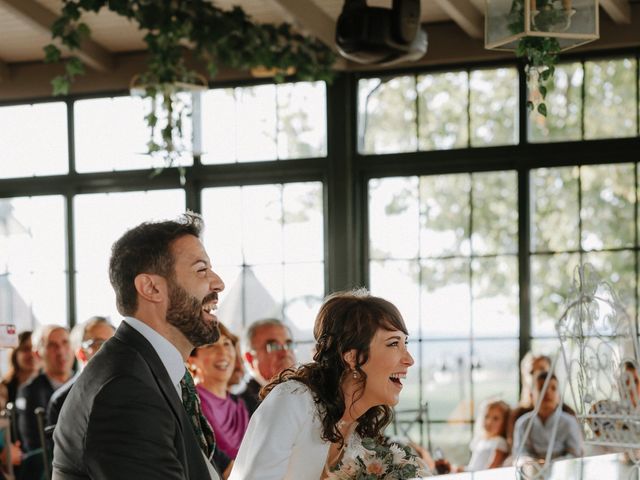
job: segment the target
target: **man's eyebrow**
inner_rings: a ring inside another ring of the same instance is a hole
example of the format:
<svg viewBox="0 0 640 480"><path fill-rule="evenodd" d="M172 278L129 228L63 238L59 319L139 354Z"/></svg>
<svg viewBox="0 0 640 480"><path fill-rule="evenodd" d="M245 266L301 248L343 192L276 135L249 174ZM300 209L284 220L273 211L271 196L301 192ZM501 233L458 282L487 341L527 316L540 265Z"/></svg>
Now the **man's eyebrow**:
<svg viewBox="0 0 640 480"><path fill-rule="evenodd" d="M206 266L210 265L209 264L209 262L207 260L198 258L190 265L193 266L194 266L198 264L198 263L202 263Z"/></svg>

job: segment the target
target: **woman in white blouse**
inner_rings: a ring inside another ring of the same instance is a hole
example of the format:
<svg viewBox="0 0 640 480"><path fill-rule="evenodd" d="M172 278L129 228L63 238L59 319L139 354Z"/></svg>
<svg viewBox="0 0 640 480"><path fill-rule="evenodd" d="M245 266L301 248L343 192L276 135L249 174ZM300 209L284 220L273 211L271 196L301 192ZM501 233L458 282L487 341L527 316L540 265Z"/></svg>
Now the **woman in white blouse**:
<svg viewBox="0 0 640 480"><path fill-rule="evenodd" d="M316 344L314 362L284 372L263 390L264 400L252 417L230 476L230 480L309 480L325 478L333 468L358 448L361 439L367 437L382 440L382 432L391 419L391 407L397 404L407 370L414 362L407 348L407 328L397 308L389 302L381 298L370 296L366 290L335 293L325 300L315 321L314 334Z"/></svg>

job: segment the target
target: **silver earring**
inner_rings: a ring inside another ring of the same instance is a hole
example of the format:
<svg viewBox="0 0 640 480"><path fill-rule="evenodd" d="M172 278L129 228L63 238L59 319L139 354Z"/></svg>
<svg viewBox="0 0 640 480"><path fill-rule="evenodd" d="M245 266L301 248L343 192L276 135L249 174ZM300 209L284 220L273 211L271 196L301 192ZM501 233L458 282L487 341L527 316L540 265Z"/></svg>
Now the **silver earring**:
<svg viewBox="0 0 640 480"><path fill-rule="evenodd" d="M354 368L352 375L354 379L357 379L359 375L357 371Z"/></svg>

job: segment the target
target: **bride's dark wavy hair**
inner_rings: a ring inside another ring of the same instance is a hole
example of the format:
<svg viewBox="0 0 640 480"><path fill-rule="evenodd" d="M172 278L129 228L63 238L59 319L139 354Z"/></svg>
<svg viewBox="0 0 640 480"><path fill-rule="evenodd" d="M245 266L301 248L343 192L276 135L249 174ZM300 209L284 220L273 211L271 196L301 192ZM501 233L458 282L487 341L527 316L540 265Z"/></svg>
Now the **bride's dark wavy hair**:
<svg viewBox="0 0 640 480"><path fill-rule="evenodd" d="M296 380L306 385L311 391L318 408L322 425L322 439L330 442L344 444L344 439L337 426L346 409L353 405L346 406L341 386L346 376L352 374L351 368L343 356L352 349L356 351L357 388L353 399L353 403L363 396L368 378L360 367L368 361L371 341L379 329L390 330L399 330L408 335L403 318L396 307L388 301L371 295L364 289L334 293L326 298L317 315L314 328L315 348L314 361L298 367L285 370L261 391L262 399L278 384L291 380ZM379 405L371 408L359 419L356 431L362 437L369 437L382 440L382 432L392 419L392 409L386 405Z"/></svg>

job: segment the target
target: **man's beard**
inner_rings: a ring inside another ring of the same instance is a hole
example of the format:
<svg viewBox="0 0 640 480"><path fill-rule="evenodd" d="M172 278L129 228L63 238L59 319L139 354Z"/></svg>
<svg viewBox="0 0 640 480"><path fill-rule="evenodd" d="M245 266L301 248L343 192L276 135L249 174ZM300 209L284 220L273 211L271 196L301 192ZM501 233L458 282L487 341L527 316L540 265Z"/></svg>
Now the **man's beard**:
<svg viewBox="0 0 640 480"><path fill-rule="evenodd" d="M215 343L219 339L220 333L216 322L211 322L207 321L202 318L202 306L212 300L217 299L217 292L212 293L200 301L190 295L173 279L169 279L169 305L166 315L167 322L179 330L194 347L198 347Z"/></svg>

